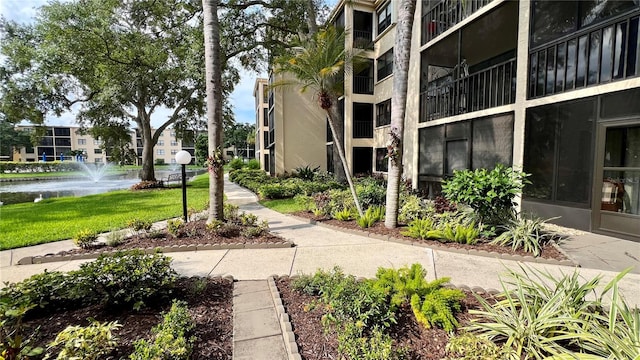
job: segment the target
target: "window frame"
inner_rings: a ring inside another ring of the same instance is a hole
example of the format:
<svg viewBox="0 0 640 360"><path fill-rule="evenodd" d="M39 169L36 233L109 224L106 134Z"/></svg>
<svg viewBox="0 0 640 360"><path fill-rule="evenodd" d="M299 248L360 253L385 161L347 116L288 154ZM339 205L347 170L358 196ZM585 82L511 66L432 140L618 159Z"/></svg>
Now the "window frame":
<svg viewBox="0 0 640 360"><path fill-rule="evenodd" d="M376 81L380 81L388 77L393 74L393 47L376 59Z"/></svg>
<svg viewBox="0 0 640 360"><path fill-rule="evenodd" d="M391 124L391 98L376 104L376 122L375 126L377 127L386 126ZM388 107L388 111L384 111L387 109Z"/></svg>
<svg viewBox="0 0 640 360"><path fill-rule="evenodd" d="M381 10L376 11L377 25L376 23L377 29L377 35L379 35L385 31L385 30L391 26L392 22L392 13L391 0L384 5L379 9ZM385 16L381 19L381 15Z"/></svg>

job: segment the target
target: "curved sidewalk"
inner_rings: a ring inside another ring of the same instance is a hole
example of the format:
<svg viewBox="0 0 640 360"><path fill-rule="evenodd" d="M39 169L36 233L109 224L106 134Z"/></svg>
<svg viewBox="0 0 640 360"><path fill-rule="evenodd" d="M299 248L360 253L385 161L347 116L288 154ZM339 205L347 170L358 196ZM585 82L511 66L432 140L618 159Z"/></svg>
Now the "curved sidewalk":
<svg viewBox="0 0 640 360"><path fill-rule="evenodd" d="M284 238L295 243L296 247L276 249L236 249L167 253L173 260L173 267L180 273L187 276L230 275L239 280L263 280L272 275L292 275L315 272L318 268L329 269L338 265L347 273L363 277L373 277L378 267L399 267L418 262L427 269L429 279L449 277L454 285L478 286L487 289L500 289L499 276L505 273L505 268L518 269L523 264L517 261L464 254L385 241L306 223L293 217L276 212L259 205L253 193L225 180L225 193L229 201L240 206L241 210L250 212L269 222L270 230ZM586 278L602 275L604 283L613 278L621 268L640 264L640 244L622 240L590 234L576 237L562 246L581 266L580 273ZM0 281L16 282L47 269L65 271L76 269L84 260L78 260L28 265L11 265L24 256L43 255L74 247L70 240L0 252ZM640 265L623 279L620 288L631 303L640 304ZM526 263L532 268L545 270L553 274L573 272L573 267L536 263ZM590 260L593 252L601 256L602 251L597 247L606 248L610 253L605 261Z"/></svg>

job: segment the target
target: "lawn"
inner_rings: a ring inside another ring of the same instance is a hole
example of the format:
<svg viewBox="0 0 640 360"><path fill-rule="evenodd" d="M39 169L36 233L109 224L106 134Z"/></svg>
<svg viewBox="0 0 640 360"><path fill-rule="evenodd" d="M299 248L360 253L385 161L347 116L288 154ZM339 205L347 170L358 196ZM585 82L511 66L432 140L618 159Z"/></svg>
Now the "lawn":
<svg viewBox="0 0 640 360"><path fill-rule="evenodd" d="M288 199L264 200L259 201L260 204L272 210L282 213L288 214L306 210L303 205L298 203L292 198L286 198Z"/></svg>
<svg viewBox="0 0 640 360"><path fill-rule="evenodd" d="M86 229L102 232L126 227L127 222L133 219L156 221L182 216L182 197L180 188L172 188L138 191L123 190L81 197L67 197L52 199L47 199L37 203L28 203L0 206L0 250L10 249L71 238L80 231ZM187 190L188 198L188 207L199 211L204 210L209 198L208 177L205 173L189 183Z"/></svg>

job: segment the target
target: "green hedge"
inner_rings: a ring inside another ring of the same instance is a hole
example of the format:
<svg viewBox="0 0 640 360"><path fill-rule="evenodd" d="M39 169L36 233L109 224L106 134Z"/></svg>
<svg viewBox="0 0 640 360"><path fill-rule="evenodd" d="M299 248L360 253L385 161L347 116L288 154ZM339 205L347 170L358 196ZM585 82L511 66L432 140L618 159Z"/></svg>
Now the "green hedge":
<svg viewBox="0 0 640 360"><path fill-rule="evenodd" d="M30 173L53 172L75 171L79 170L78 163L71 161L62 162L58 161L54 161L52 162L0 162L0 173Z"/></svg>

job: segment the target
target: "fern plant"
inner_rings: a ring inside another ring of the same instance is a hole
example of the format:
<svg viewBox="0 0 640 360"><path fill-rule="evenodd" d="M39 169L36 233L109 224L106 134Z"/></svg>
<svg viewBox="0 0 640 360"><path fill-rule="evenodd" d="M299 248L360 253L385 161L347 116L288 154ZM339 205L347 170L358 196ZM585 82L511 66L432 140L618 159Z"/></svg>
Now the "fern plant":
<svg viewBox="0 0 640 360"><path fill-rule="evenodd" d="M460 290L444 288L443 284L448 282L450 278L442 278L429 282L425 278L427 273L420 264L413 264L410 268L404 267L398 270L379 268L376 276L375 287L390 295L390 308L395 309L405 302L409 301L416 320L427 328L438 326L450 332L454 331L459 326L454 314L461 309L460 300L466 296Z"/></svg>
<svg viewBox="0 0 640 360"><path fill-rule="evenodd" d="M342 209L342 210L334 212L333 217L334 218L340 221L348 221L353 219L353 213L354 213L353 209L346 207Z"/></svg>
<svg viewBox="0 0 640 360"><path fill-rule="evenodd" d="M407 230L401 232L402 235L408 236L414 238L421 239L423 240L429 238L428 232L435 230L434 225L434 221L429 218L420 218L422 219L417 219L410 222L408 226Z"/></svg>

